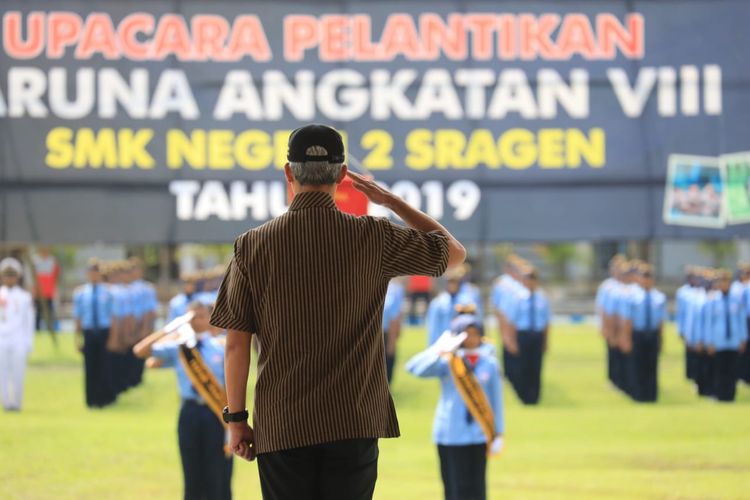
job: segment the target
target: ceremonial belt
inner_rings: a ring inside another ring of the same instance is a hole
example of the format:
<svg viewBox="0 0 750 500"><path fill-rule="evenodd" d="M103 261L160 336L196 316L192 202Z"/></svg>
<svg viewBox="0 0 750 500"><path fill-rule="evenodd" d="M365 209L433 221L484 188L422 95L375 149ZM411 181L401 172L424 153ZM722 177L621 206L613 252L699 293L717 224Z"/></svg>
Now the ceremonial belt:
<svg viewBox="0 0 750 500"><path fill-rule="evenodd" d="M189 347L182 343L179 347L179 359L193 387L209 408L215 415L224 428L227 429L228 425L223 421L223 409L227 404L226 392L206 364L197 347ZM226 456L231 456L231 451L225 443L225 452Z"/></svg>
<svg viewBox="0 0 750 500"><path fill-rule="evenodd" d="M464 402L472 417L477 421L486 437L488 450L497 434L495 428L493 411L489 401L484 391L474 375L467 367L463 359L459 356L455 354L449 354L448 363L453 380Z"/></svg>

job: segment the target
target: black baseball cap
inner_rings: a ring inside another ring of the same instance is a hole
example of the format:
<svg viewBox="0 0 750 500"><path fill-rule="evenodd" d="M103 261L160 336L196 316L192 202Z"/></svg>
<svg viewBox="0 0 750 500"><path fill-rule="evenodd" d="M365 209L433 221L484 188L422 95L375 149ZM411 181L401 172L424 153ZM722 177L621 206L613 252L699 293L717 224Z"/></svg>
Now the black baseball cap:
<svg viewBox="0 0 750 500"><path fill-rule="evenodd" d="M345 157L343 140L340 134L333 128L322 124L311 124L299 128L293 131L289 137L288 146L287 160L291 162L324 161L335 164L340 163L344 163ZM314 146L318 146L323 148L327 153L323 155L316 155L308 154L308 149Z"/></svg>

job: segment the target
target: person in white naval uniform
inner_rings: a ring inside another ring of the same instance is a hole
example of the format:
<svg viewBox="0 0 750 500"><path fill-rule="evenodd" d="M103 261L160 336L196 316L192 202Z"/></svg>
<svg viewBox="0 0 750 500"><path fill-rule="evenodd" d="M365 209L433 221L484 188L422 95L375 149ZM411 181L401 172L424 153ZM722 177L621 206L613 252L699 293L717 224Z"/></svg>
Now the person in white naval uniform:
<svg viewBox="0 0 750 500"><path fill-rule="evenodd" d="M27 360L32 348L35 317L32 297L30 293L18 286L22 271L22 265L17 259L7 258L0 261L0 275L2 279L0 289L0 399L6 411L20 411L22 403L24 378Z"/></svg>

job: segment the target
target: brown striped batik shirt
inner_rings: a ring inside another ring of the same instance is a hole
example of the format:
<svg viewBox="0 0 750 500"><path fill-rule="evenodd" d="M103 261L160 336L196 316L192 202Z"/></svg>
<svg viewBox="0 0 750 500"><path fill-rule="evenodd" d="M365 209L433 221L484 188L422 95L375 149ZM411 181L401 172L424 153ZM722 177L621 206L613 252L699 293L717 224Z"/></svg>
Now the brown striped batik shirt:
<svg viewBox="0 0 750 500"><path fill-rule="evenodd" d="M243 234L235 241L234 256L222 284L211 321L214 326L257 334L259 354L253 418L256 452L263 453L345 439L398 437L399 428L385 373L382 321L384 302L389 279L402 275L441 275L446 269L448 258L448 240L442 233L427 233L399 226L383 218L355 217L339 211L330 195L322 192L305 192L295 196L287 213Z"/></svg>

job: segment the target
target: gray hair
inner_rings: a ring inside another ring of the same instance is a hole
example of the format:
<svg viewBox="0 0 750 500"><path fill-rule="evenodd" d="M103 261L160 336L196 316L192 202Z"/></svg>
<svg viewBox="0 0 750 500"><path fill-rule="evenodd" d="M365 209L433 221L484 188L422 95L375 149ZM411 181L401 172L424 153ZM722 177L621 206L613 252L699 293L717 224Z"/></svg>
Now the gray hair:
<svg viewBox="0 0 750 500"><path fill-rule="evenodd" d="M337 181L341 171L342 163L330 163L323 161L290 162L290 166L294 177L301 185L316 185L316 186L333 184ZM312 146L306 149L306 154L312 156L328 156L328 151L321 146Z"/></svg>

